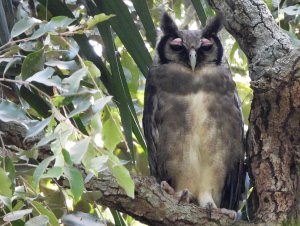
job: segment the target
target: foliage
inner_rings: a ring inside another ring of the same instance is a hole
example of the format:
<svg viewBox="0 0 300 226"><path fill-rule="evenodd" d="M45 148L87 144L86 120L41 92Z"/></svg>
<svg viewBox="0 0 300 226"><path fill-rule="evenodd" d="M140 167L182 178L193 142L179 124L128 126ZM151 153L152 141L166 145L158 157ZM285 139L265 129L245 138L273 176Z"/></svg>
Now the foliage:
<svg viewBox="0 0 300 226"><path fill-rule="evenodd" d="M84 185L91 176L109 172L114 176L130 197L134 197L134 185L130 175L136 173L148 174L147 151L140 124L143 105L143 94L144 84L156 39L156 30L162 9L169 9L177 19L182 22L182 27L190 26L198 29L213 13L205 0L144 1L134 0L95 1L55 0L30 0L19 4L16 9L18 20L11 30L9 42L0 47L0 75L2 101L0 105L0 120L6 122L19 122L26 130L25 142L37 136L41 137L40 141L32 147L22 148L7 144L1 138L0 176L2 183L0 189L1 223L16 225L45 225L58 225L60 219L69 219L76 223L77 215L62 215L69 211L80 211L96 215L104 222L110 217L118 225L135 224L132 219L113 210L109 211L99 206L94 206L90 198L91 194L84 189ZM228 63L234 77L237 81L237 86L243 105L243 111L246 125L250 107L252 95L247 76L247 59L233 38L224 32L222 38ZM294 21L289 31L297 44L299 36L299 17L294 13L299 9L299 5L286 1L278 8L274 2L266 2L284 29L287 21ZM69 180L69 188L62 187L59 183L61 176ZM87 178L83 178L81 172L75 167L81 164L88 174ZM48 151L46 157L41 158L44 149ZM279 17L283 11L286 18ZM79 216L89 221L86 215ZM1 33L8 30L0 28ZM0 18L6 18L1 13Z"/></svg>

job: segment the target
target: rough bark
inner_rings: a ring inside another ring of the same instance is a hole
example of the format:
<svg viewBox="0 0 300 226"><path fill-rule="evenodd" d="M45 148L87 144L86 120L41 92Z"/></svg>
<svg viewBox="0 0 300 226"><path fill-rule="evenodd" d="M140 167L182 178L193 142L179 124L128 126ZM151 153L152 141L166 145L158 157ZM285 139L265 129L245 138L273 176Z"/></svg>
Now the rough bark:
<svg viewBox="0 0 300 226"><path fill-rule="evenodd" d="M122 188L119 187L115 179L110 176L98 178L94 178L85 185L88 190L97 191L101 191L101 197L96 202L128 214L144 223L154 226L167 226L171 225L178 226L201 225L252 225L252 224L240 221L235 222L226 215L218 213L220 212L213 210L210 216L206 209L204 209L192 204L178 204L176 199L162 191L153 177L137 176L133 177L135 184L135 198L133 199L128 197Z"/></svg>
<svg viewBox="0 0 300 226"><path fill-rule="evenodd" d="M257 222L281 222L299 217L300 206L299 201L299 176L300 136L299 132L300 120L300 50L293 48L288 37L276 24L266 6L262 0L210 0L210 4L218 11L223 13L225 18L225 27L236 39L248 58L249 64L249 73L254 94L249 121L249 128L247 138L247 154L249 166L249 172L254 185L253 202L256 212L254 217Z"/></svg>

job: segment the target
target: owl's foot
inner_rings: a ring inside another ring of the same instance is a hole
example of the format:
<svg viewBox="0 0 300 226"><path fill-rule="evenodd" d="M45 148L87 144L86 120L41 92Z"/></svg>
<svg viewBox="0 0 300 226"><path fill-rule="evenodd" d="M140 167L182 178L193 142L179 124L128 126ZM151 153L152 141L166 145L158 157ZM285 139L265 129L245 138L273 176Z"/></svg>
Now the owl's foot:
<svg viewBox="0 0 300 226"><path fill-rule="evenodd" d="M179 192L177 192L178 200L178 204L182 202L185 203L190 203L190 197L189 190L187 189L185 189Z"/></svg>
<svg viewBox="0 0 300 226"><path fill-rule="evenodd" d="M193 198L192 194L190 193L188 189L185 189L181 191L176 192L166 181L162 181L161 184L161 189L165 191L167 193L175 197L176 200L178 200L178 204L181 203L190 203Z"/></svg>
<svg viewBox="0 0 300 226"><path fill-rule="evenodd" d="M238 219L238 215L236 211L223 208L218 209L220 210L220 213L224 214L228 216L230 216L228 217L234 221L236 221Z"/></svg>
<svg viewBox="0 0 300 226"><path fill-rule="evenodd" d="M212 212L219 212L219 213L227 215L231 219L234 221L236 221L238 219L238 215L236 211L223 208L217 208L215 204L211 202L208 202L205 206L207 212L208 218L211 218Z"/></svg>
<svg viewBox="0 0 300 226"><path fill-rule="evenodd" d="M205 207L207 214L208 218L210 218L211 220L212 210L214 208L216 208L215 204L211 202L208 202L205 206Z"/></svg>

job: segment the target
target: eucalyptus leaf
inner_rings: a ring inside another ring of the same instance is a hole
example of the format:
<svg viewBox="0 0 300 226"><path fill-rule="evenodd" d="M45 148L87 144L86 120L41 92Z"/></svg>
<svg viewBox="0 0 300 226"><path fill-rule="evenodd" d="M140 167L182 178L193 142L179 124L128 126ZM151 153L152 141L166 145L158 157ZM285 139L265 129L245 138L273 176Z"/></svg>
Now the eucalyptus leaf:
<svg viewBox="0 0 300 226"><path fill-rule="evenodd" d="M102 110L105 106L107 104L112 100L112 96L106 96L104 97L103 97L99 99L97 99L93 105L92 109L94 113L96 113Z"/></svg>
<svg viewBox="0 0 300 226"><path fill-rule="evenodd" d="M32 184L34 189L37 189L38 188L38 184L43 174L46 170L51 161L55 159L55 156L51 156L47 158L42 161L35 170L33 176L33 180Z"/></svg>
<svg viewBox="0 0 300 226"><path fill-rule="evenodd" d="M68 90L67 94L68 93L74 93L74 94L78 91L80 83L81 80L87 75L88 71L86 67L84 67L74 72L70 77L63 79L62 84L64 89Z"/></svg>
<svg viewBox="0 0 300 226"><path fill-rule="evenodd" d="M89 61L85 61L84 64L87 66L89 74L94 78L99 78L101 74L100 70L97 67L93 62Z"/></svg>
<svg viewBox="0 0 300 226"><path fill-rule="evenodd" d="M62 70L70 70L72 71L77 69L78 67L78 66L74 60L70 61L64 61L54 60L50 60L46 62L45 61L45 65L49 66L56 67Z"/></svg>
<svg viewBox="0 0 300 226"><path fill-rule="evenodd" d="M296 5L298 4L292 6L288 6L288 7L282 9L285 13L292 16L296 15L300 15L300 4Z"/></svg>
<svg viewBox="0 0 300 226"><path fill-rule="evenodd" d="M114 15L106 15L103 13L96 15L92 17L92 18L87 21L87 29L91 29L92 28L99 23L103 22L111 18L112 17L116 16Z"/></svg>
<svg viewBox="0 0 300 226"><path fill-rule="evenodd" d="M26 112L13 103L6 101L4 101L0 103L0 117L1 121L7 122L14 121L22 123L25 121L27 121L30 119L26 116Z"/></svg>
<svg viewBox="0 0 300 226"><path fill-rule="evenodd" d="M57 218L56 217L53 212L49 210L42 205L40 205L42 204L36 201L31 201L31 204L39 214L44 215L46 215L48 218L51 226L60 226L60 225Z"/></svg>
<svg viewBox="0 0 300 226"><path fill-rule="evenodd" d="M87 152L90 141L90 138L87 137L77 142L68 150L70 154L72 162L76 164L80 164L82 159L86 152Z"/></svg>
<svg viewBox="0 0 300 226"><path fill-rule="evenodd" d="M41 49L28 55L26 57L22 65L21 71L22 79L25 80L27 79L36 73L42 70L43 70L44 66L45 59L44 55L44 51L45 50Z"/></svg>
<svg viewBox="0 0 300 226"><path fill-rule="evenodd" d="M34 217L29 220L25 223L25 226L47 226L47 225L49 222L49 218L47 216L43 215L39 215L39 216Z"/></svg>
<svg viewBox="0 0 300 226"><path fill-rule="evenodd" d="M11 212L4 215L3 218L4 221L9 222L17 220L23 218L24 216L29 214L33 212L31 211L34 209L27 209L23 210L20 210Z"/></svg>
<svg viewBox="0 0 300 226"><path fill-rule="evenodd" d="M0 202L2 202L11 212L12 210L12 202L11 198L8 198L10 197L0 195Z"/></svg>
<svg viewBox="0 0 300 226"><path fill-rule="evenodd" d="M102 155L104 156L99 156L94 158L90 160L90 164L89 167L90 167L96 171L97 172L102 172L108 169L107 164L107 162L109 158L107 155Z"/></svg>
<svg viewBox="0 0 300 226"><path fill-rule="evenodd" d="M13 38L20 35L21 34L27 31L37 24L41 23L40 22L40 20L30 17L25 17L17 22L13 27L11 33L11 37Z"/></svg>
<svg viewBox="0 0 300 226"><path fill-rule="evenodd" d="M68 166L64 168L64 173L68 180L70 184L71 190L75 203L77 203L80 199L83 192L84 186L83 179L81 174L79 170L73 167L69 166Z"/></svg>
<svg viewBox="0 0 300 226"><path fill-rule="evenodd" d="M78 104L74 110L69 113L68 118L70 118L83 112L87 110L91 105L92 104L88 101L83 101L79 103Z"/></svg>
<svg viewBox="0 0 300 226"><path fill-rule="evenodd" d="M47 86L51 86L55 87L60 90L62 90L62 88L61 79L57 76L53 76L53 75L55 71L53 68L49 67L47 67L47 68L43 70L36 73L32 76L25 80L29 82L30 82L34 81L45 85Z"/></svg>
<svg viewBox="0 0 300 226"><path fill-rule="evenodd" d="M47 23L43 25L41 25L39 29L35 31L33 35L29 38L34 39L35 39L39 38L45 34L51 31L56 31L57 29L64 28L64 29L74 21L76 19L72 19L65 16L55 16L57 17L52 17L50 21Z"/></svg>
<svg viewBox="0 0 300 226"><path fill-rule="evenodd" d="M50 122L52 117L49 117L37 123L35 126L31 127L27 130L25 140L31 137L34 137L35 136L44 130L44 129Z"/></svg>
<svg viewBox="0 0 300 226"><path fill-rule="evenodd" d="M102 136L103 134L104 147L111 151L113 151L118 143L120 143L120 142L122 138L119 128L120 127L120 123L119 120L112 115L108 117L103 123Z"/></svg>
<svg viewBox="0 0 300 226"><path fill-rule="evenodd" d="M128 170L119 162L119 159L110 152L109 155L109 160L110 160L108 164L109 168L113 175L117 180L118 184L124 189L129 197L134 198L134 183L130 175Z"/></svg>
<svg viewBox="0 0 300 226"><path fill-rule="evenodd" d="M12 64L13 65L18 61L20 60L17 58L11 58L7 65L6 65L3 73L3 77L5 77L6 72L10 69L8 68L11 68Z"/></svg>
<svg viewBox="0 0 300 226"><path fill-rule="evenodd" d="M12 183L9 177L8 178L8 173L2 168L0 168L0 179L1 183L0 190L0 194L1 196L12 197L12 192L13 194L12 187Z"/></svg>
<svg viewBox="0 0 300 226"><path fill-rule="evenodd" d="M61 167L51 167L53 168L49 168L46 173L41 176L41 178L60 178L58 177L62 176L63 172L63 168ZM56 159L57 161L57 158Z"/></svg>

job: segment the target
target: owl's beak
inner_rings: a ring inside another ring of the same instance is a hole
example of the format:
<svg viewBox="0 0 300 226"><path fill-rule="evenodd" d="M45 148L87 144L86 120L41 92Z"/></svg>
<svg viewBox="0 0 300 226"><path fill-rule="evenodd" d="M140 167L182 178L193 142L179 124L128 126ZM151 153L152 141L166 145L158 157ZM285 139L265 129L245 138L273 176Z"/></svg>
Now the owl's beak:
<svg viewBox="0 0 300 226"><path fill-rule="evenodd" d="M196 50L193 48L191 48L189 54L190 66L191 64L192 71L196 70L195 69L196 64L197 56Z"/></svg>

